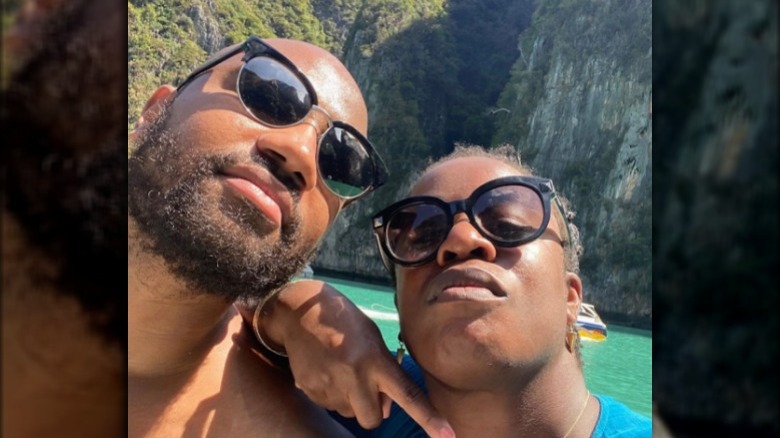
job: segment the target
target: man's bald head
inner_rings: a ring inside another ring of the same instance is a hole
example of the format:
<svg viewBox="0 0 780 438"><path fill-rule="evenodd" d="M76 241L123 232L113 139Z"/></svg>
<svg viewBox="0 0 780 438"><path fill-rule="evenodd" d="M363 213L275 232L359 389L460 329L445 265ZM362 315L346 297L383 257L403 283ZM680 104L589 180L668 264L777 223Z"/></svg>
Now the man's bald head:
<svg viewBox="0 0 780 438"><path fill-rule="evenodd" d="M354 119L347 122L357 128L365 135L367 130L367 109L360 90L352 76L343 64L332 54L321 48L305 42L282 39L268 39L268 43L287 57L308 77L317 93L320 103L330 114L336 120L344 120L344 114L350 113Z"/></svg>

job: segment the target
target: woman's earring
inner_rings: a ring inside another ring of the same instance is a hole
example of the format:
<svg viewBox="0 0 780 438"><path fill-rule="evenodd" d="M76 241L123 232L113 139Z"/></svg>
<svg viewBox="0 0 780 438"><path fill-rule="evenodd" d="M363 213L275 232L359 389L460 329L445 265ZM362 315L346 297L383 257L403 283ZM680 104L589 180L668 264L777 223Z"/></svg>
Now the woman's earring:
<svg viewBox="0 0 780 438"><path fill-rule="evenodd" d="M400 343L396 353L396 359L399 365L402 363L404 354L405 354L404 342L402 337L400 333L399 333L398 337L399 343Z"/></svg>
<svg viewBox="0 0 780 438"><path fill-rule="evenodd" d="M575 352L577 339L577 328L573 325L569 325L568 331L566 335L565 342L567 348L569 352Z"/></svg>

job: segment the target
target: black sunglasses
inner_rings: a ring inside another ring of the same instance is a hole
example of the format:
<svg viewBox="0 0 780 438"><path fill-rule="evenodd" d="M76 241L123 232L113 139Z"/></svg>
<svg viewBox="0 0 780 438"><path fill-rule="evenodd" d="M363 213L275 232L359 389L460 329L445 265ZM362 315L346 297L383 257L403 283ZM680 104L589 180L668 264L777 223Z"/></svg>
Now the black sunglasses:
<svg viewBox="0 0 780 438"><path fill-rule="evenodd" d="M316 92L307 77L286 57L256 36L252 36L238 47L210 61L191 73L177 88L177 93L198 76L239 53L244 52L243 65L238 75L237 93L244 107L256 120L269 127L288 127L303 122L315 108L326 116L329 128L320 136L317 152L318 173L325 186L337 196L345 200L353 200L383 185L386 181L388 172L381 158L368 140L354 127L344 122L334 121L324 109L319 107Z"/></svg>
<svg viewBox="0 0 780 438"><path fill-rule="evenodd" d="M489 181L476 189L468 198L449 202L430 196L416 196L399 201L382 210L373 217L372 226L384 265L392 272L392 264L408 267L420 266L434 260L441 245L446 239L454 223L454 216L460 212L466 212L470 222L479 233L495 245L501 247L513 247L530 242L542 235L548 225L551 213L550 199L553 198L565 219L564 209L555 195L555 191L552 180L526 176L510 176Z"/></svg>

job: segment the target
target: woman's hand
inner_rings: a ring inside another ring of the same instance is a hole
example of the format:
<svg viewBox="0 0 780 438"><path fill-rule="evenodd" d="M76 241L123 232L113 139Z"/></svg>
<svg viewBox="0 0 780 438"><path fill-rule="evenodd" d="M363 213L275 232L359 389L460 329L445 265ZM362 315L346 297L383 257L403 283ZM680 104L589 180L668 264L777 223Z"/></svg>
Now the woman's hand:
<svg viewBox="0 0 780 438"><path fill-rule="evenodd" d="M377 427L390 413L391 400L395 402L432 437L455 435L448 423L432 406L423 392L404 372L389 352L376 325L351 302L334 288L320 281L302 280L290 284L265 306L261 322L261 334L266 341L286 350L296 385L314 402L345 417L355 417L362 427L368 429ZM254 309L240 309L244 319L251 323Z"/></svg>

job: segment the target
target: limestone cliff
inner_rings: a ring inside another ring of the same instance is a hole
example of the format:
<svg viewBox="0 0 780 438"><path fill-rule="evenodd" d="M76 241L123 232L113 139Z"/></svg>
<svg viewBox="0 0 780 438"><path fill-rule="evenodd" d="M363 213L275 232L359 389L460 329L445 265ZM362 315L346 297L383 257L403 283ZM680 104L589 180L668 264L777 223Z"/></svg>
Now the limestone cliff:
<svg viewBox="0 0 780 438"><path fill-rule="evenodd" d="M651 81L651 6L648 0L620 1L546 2L536 11L532 25L521 34L518 46L520 56L513 68L513 73L494 111L501 119L494 142L516 144L522 160L531 165L539 174L553 178L559 191L568 197L577 213L574 222L579 227L585 249L581 262L581 274L584 280L584 298L613 319L628 316L631 321L649 324L652 312L651 285L651 191L652 176Z"/></svg>

